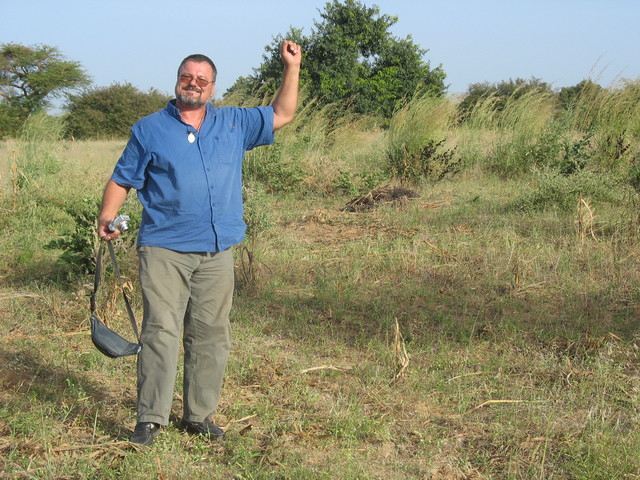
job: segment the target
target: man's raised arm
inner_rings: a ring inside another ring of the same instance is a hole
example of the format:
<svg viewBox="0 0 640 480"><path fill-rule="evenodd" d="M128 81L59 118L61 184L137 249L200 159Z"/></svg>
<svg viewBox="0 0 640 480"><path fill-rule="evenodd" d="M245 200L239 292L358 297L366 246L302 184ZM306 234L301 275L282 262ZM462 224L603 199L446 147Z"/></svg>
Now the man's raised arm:
<svg viewBox="0 0 640 480"><path fill-rule="evenodd" d="M280 53L284 64L284 69L282 82L280 87L273 100L272 104L274 111L274 130L279 129L293 120L297 107L299 78L302 54L300 46L289 40L285 40L281 45Z"/></svg>

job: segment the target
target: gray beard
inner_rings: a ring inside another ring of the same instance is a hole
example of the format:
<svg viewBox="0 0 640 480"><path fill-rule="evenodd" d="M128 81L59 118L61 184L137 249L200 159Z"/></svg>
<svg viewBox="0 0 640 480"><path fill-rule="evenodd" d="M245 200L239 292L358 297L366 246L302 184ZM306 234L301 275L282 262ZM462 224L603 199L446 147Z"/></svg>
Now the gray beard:
<svg viewBox="0 0 640 480"><path fill-rule="evenodd" d="M180 91L177 95L177 99L183 104L188 106L193 107L199 108L204 106L208 103L200 97L189 96L185 95Z"/></svg>

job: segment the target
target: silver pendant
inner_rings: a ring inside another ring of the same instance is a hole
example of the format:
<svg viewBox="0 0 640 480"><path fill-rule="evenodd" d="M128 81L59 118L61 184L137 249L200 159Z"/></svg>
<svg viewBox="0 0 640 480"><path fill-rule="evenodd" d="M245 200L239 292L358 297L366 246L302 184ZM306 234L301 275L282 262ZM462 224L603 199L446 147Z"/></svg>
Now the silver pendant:
<svg viewBox="0 0 640 480"><path fill-rule="evenodd" d="M189 143L194 143L196 139L196 137L193 132L189 132L187 139Z"/></svg>

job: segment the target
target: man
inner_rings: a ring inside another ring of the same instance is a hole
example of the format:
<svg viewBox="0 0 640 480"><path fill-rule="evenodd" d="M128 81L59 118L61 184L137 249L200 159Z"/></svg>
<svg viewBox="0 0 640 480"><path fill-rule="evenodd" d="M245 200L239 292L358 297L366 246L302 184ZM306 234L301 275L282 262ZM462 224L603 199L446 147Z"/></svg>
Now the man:
<svg viewBox="0 0 640 480"><path fill-rule="evenodd" d="M130 139L105 188L99 219L98 232L103 241L116 238L120 232L109 232L108 225L117 215L131 188L135 188L144 210L138 238L139 273L143 297L142 349L138 357L138 386L137 423L130 441L150 446L162 427L168 425L177 367L181 327L184 350L184 408L181 428L190 433L202 434L213 439L222 438L225 433L210 420L218 404L231 343L229 318L234 284L231 247L243 240L245 228L242 216L241 167L244 152L257 146L273 143L273 132L293 120L297 104L301 51L295 42L283 41L280 51L284 66L282 84L270 106L253 108L213 107L209 102L215 91L216 67L205 55L190 55L179 66L174 100L170 101L165 109L143 118L132 127Z"/></svg>

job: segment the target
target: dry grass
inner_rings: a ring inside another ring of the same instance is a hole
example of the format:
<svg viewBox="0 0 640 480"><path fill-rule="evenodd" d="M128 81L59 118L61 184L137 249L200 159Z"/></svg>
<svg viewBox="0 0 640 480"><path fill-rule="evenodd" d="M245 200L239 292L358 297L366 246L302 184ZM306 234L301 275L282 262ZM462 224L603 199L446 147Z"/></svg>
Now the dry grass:
<svg viewBox="0 0 640 480"><path fill-rule="evenodd" d="M344 211L353 197L264 196L270 224L236 252L237 267L246 271L233 310L234 346L220 408L214 419L228 431L223 444L186 436L170 425L152 449L138 449L126 441L135 423L135 365L133 359L107 360L92 347L88 335L90 277L69 281L55 261L58 252L40 248L68 219L52 205L35 204L21 195L12 208L12 191L4 189L0 303L2 345L0 349L0 477L22 479L120 478L351 479L628 479L638 477L640 370L637 323L640 245L630 207L577 198L572 212L542 211L525 215L510 206L522 189L522 180L497 180L474 169L449 181L412 187L419 196L405 196L402 201L373 192L357 198L369 207L356 212ZM120 142L62 143L55 150L65 166L64 174L42 188L57 198L79 194L70 187L84 186L83 194L98 194L122 146ZM126 332L128 319L116 302L111 320ZM171 420L178 420L182 403L179 377ZM6 143L0 151L8 159L12 148ZM128 255L122 263L132 264L136 257Z"/></svg>

